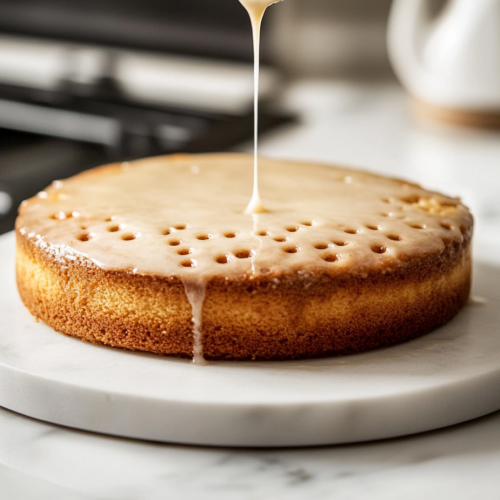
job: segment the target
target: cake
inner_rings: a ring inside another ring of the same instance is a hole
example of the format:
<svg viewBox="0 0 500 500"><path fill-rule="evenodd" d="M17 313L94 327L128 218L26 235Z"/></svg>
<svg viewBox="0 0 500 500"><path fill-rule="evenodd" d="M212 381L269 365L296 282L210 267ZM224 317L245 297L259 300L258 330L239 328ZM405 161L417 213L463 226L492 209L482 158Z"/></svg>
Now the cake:
<svg viewBox="0 0 500 500"><path fill-rule="evenodd" d="M55 181L50 187L22 204L16 224L17 242L17 280L20 296L31 313L59 332L97 344L202 360L288 360L350 354L396 344L429 332L454 317L468 299L471 279L471 253L472 217L460 200L426 190L416 184L340 167L264 159L260 159L260 185L267 212L250 215L244 213L252 190L252 156L239 154L208 154L158 157L96 168L63 181Z"/></svg>

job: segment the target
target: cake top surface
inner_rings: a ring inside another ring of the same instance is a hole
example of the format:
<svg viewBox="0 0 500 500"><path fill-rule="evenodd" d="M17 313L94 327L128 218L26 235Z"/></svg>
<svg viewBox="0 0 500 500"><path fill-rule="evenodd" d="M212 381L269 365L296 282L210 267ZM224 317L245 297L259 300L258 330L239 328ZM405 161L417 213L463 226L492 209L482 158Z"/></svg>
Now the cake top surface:
<svg viewBox="0 0 500 500"><path fill-rule="evenodd" d="M260 190L267 212L253 215L243 213L251 197L253 156L240 154L211 154L207 155L180 155L152 158L97 168L63 181L56 181L44 191L22 204L16 229L62 262L76 261L110 270L125 270L133 273L190 278L275 276L297 274L365 273L372 269L396 267L411 259L425 254L442 252L447 244L463 241L465 235L471 235L472 217L459 200L425 190L414 184L351 169L260 158Z"/></svg>

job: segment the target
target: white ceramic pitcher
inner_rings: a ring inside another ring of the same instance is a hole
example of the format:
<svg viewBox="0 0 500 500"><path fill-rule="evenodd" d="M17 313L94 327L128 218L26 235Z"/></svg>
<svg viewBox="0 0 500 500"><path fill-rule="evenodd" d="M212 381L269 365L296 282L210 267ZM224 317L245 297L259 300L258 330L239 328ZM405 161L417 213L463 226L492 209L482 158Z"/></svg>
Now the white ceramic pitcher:
<svg viewBox="0 0 500 500"><path fill-rule="evenodd" d="M472 117L489 119L500 123L500 0L450 0L438 16L434 18L430 15L429 0L395 0L391 12L388 37L389 52L395 71L409 92L429 108L439 109L451 116L455 112L457 118Z"/></svg>

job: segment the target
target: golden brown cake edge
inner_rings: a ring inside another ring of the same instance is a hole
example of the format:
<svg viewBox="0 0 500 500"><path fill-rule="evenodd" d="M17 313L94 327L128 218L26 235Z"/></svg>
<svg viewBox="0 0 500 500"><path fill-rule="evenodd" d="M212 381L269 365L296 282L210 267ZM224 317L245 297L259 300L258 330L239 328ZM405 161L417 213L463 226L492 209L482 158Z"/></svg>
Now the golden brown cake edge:
<svg viewBox="0 0 500 500"><path fill-rule="evenodd" d="M466 234L461 245L450 242L443 252L403 262L401 266L386 273L375 271L365 276L305 276L287 277L276 284L265 279L211 280L208 284L203 310L203 352L207 360L280 360L310 358L361 352L402 342L426 333L450 320L463 306L469 297L471 269L470 234ZM19 293L24 303L34 316L62 333L98 344L168 355L191 357L193 348L192 312L181 281L176 278L103 270L87 260L77 260L63 265L18 229L16 267Z"/></svg>

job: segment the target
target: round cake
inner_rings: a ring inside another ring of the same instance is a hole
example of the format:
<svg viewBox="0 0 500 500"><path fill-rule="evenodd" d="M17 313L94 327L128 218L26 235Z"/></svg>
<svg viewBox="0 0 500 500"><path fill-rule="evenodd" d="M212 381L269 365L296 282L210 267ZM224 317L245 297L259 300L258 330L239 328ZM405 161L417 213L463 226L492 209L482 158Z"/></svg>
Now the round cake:
<svg viewBox="0 0 500 500"><path fill-rule="evenodd" d="M402 342L426 333L451 319L467 301L470 289L472 216L460 201L407 182L350 169L306 163L260 159L260 186L266 212L247 215L244 210L251 196L253 156L236 154L166 156L100 167L54 184L21 205L17 224L17 283L22 300L33 315L58 331L98 344L203 360L285 360L355 353Z"/></svg>

